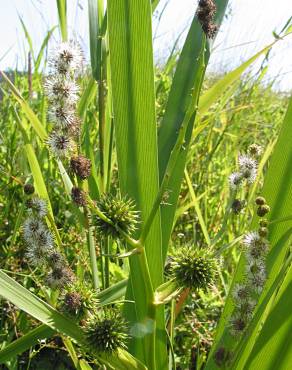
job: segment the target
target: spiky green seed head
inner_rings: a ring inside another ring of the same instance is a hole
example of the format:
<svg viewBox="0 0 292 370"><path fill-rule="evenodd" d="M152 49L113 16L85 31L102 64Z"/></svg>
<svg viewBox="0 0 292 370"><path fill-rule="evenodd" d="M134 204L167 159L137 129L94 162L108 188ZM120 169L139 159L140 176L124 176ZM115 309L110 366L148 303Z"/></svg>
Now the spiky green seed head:
<svg viewBox="0 0 292 370"><path fill-rule="evenodd" d="M89 345L94 353L102 353L111 354L115 352L120 348L127 348L127 342L129 338L128 329L127 323L121 315L116 309L106 309L98 314L92 319L86 323L85 330L87 340Z"/></svg>
<svg viewBox="0 0 292 370"><path fill-rule="evenodd" d="M266 214L270 212L270 208L269 206L265 204L265 205L260 206L257 211L257 215L260 217L264 217Z"/></svg>
<svg viewBox="0 0 292 370"><path fill-rule="evenodd" d="M177 281L178 285L187 288L191 288L195 290L200 289L206 290L210 285L214 281L216 273L216 260L212 257L208 251L202 249L186 247L182 247L173 258L171 265L171 269L172 275Z"/></svg>
<svg viewBox="0 0 292 370"><path fill-rule="evenodd" d="M113 225L105 221L97 216L95 218L95 224L100 234L104 236L110 236L114 239L122 238L118 229L119 229L131 236L136 229L138 221L138 213L135 209L135 206L133 200L126 198L113 197L112 195L108 194L102 195L97 204L98 207L102 212L113 224Z"/></svg>
<svg viewBox="0 0 292 370"><path fill-rule="evenodd" d="M256 198L255 203L260 206L265 205L266 203L266 201L264 197L259 196L259 197Z"/></svg>

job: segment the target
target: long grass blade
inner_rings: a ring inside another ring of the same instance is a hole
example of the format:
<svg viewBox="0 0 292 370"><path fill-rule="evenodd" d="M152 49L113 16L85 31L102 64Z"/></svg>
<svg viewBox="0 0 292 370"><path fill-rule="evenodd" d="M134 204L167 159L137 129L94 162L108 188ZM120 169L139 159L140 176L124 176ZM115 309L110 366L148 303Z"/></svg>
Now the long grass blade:
<svg viewBox="0 0 292 370"><path fill-rule="evenodd" d="M57 2L58 16L59 22L59 26L62 38L63 41L67 41L68 36L67 23L67 0L56 0Z"/></svg>
<svg viewBox="0 0 292 370"><path fill-rule="evenodd" d="M108 5L108 26L114 118L118 159L120 187L123 194L127 194L136 201L137 207L141 212L142 224L149 214L158 189L157 144L155 115L154 77L151 29L151 18L152 14L150 2L143 1L109 0ZM131 322L144 326L148 315L147 311L152 294L151 288L146 286L142 275L138 256L133 256L130 261L131 267L131 285L127 298L135 300L136 318L133 309L133 305L127 305L126 315ZM161 250L160 214L157 213L146 242L146 252L151 277L154 288L162 283L163 276L163 268ZM163 310L157 310L157 330L161 333L157 338L157 368L165 369L167 358L165 348ZM135 346L139 341L132 342L132 350L138 358L147 362L147 358L152 355L145 344L148 335L141 339L144 345L144 351ZM132 287L133 296L129 293Z"/></svg>

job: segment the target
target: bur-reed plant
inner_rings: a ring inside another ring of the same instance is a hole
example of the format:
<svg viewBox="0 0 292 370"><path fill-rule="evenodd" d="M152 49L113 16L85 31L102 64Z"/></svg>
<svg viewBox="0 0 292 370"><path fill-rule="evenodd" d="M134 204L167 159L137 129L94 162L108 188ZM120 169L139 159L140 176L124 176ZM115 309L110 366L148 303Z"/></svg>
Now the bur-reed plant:
<svg viewBox="0 0 292 370"><path fill-rule="evenodd" d="M27 191L29 182L22 178L12 178L24 192L18 197L23 206L18 214L13 240L20 229L27 246L22 261L27 261L34 280L40 288L38 296L0 271L0 294L43 324L0 350L0 361L8 363L12 357L58 332L76 368L86 369L104 366L116 369L158 369L175 368L175 323L186 302L207 300L206 295L219 297L229 279L218 259L234 247L238 229L246 235L241 237L245 245L226 302L211 352L209 347L203 356L192 356L192 363L199 367L206 362L206 368L238 368L261 361L267 346L260 346L271 333L273 320L278 309L285 309L283 297L287 297L289 257L284 261L290 236L291 208L287 202L292 193L285 175L292 154L288 139L291 105L277 144L262 142L262 130L257 131L264 150L259 159L252 158L257 147L241 143L242 135L237 135L241 150L236 171L230 179L231 191L227 190L228 167L234 165L238 152L224 137L229 134L229 125L245 107L234 108L226 103L237 87L236 80L253 61L269 50L269 46L222 79L200 96L210 50L210 42L223 16L226 1L217 1L216 7L214 1L201 1L178 61L172 84L157 131L155 105L151 29L151 8L149 2L108 1L106 13L102 1L89 1L90 44L93 79L89 79L83 91L79 92L80 49L76 43L67 40L66 13L67 5L65 0L57 2L63 41L50 61L53 73L45 81L46 98L42 95L42 111L34 111L13 83L6 79L11 92L20 107L9 109L21 135L29 166L23 173L32 173L34 188ZM275 144L274 152L263 190L264 198L256 197L257 213L262 218L270 208L269 217L259 223L256 215L250 229L240 228L240 221L247 225L264 167ZM252 278L267 269L268 277L263 290L256 290L258 304L245 298L234 308L234 298L250 292ZM170 240L175 220L191 215L190 208L195 210L195 227L184 235ZM256 239L266 260L246 272L246 260L250 257ZM210 174L210 167L222 142L229 148L229 166L225 164L225 173L218 175L224 164L217 159ZM226 191L226 205L216 218L216 206L210 206L214 200L218 178L222 195ZM59 171L67 194L67 208L59 202L63 197L60 190L52 202ZM64 214L71 210L70 223L86 240L74 238ZM272 335L284 339L289 335L286 323L282 333L272 331ZM266 369L274 361L280 348L275 346L272 359L265 360ZM245 322L234 325L238 309ZM243 335L234 342L233 331L239 328ZM238 285L248 274L248 285ZM213 184L213 188L202 188L202 184ZM281 190L282 202L275 196ZM249 93L256 85L245 87ZM218 107L211 104L222 99ZM183 176L185 181L179 198ZM167 255L167 260L164 283L164 267ZM282 362L284 367L287 359L284 355ZM258 231L247 232L259 226ZM47 103L50 113L47 120ZM234 259L239 259L236 249ZM249 154L241 154L249 148Z"/></svg>

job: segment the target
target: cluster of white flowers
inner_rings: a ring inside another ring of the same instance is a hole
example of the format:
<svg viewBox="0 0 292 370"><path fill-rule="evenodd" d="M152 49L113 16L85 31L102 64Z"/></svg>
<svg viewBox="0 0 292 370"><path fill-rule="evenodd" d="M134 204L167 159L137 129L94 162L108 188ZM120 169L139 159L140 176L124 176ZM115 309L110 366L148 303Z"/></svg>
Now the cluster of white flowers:
<svg viewBox="0 0 292 370"><path fill-rule="evenodd" d="M79 87L76 81L77 74L82 66L83 58L80 46L75 42L71 41L61 43L54 51L49 61L50 73L44 84L44 89L49 101L49 110L48 115L50 122L54 124L54 129L48 138L47 143L53 154L58 157L66 157L73 148L73 143L72 138L78 134L80 125L80 120L76 114L76 106L79 96Z"/></svg>
<svg viewBox="0 0 292 370"><path fill-rule="evenodd" d="M43 220L47 213L47 206L46 202L42 198L34 197L29 199L27 203L28 208L29 216L25 221L23 225L23 237L26 243L26 251L25 255L29 263L34 266L41 266L45 261L47 255L53 251L54 247L54 242L53 237Z"/></svg>
<svg viewBox="0 0 292 370"><path fill-rule="evenodd" d="M54 248L54 238L45 221L48 211L47 202L43 199L36 196L33 196L26 201L28 216L22 225L23 239L25 240L26 248L25 256L29 264L35 267L43 268L45 266L51 267L51 272L48 273L47 282L52 288L61 288L68 284L72 281L73 277L71 270L67 267L62 255Z"/></svg>
<svg viewBox="0 0 292 370"><path fill-rule="evenodd" d="M256 158L261 154L262 150L258 145L254 144L249 147L249 154L240 154L238 157L238 163L239 171L232 173L229 177L229 182L231 189L236 189L241 186L245 179L249 184L254 182L257 176L257 170L258 164Z"/></svg>
<svg viewBox="0 0 292 370"><path fill-rule="evenodd" d="M243 239L243 243L246 260L244 283L235 285L233 292L233 298L235 305L235 310L230 322L230 331L232 335L237 336L243 332L248 322L252 317L258 296L262 291L267 277L265 261L265 258L269 248L269 244L265 237L260 235L261 234L266 236L267 232L266 225L266 221L262 220L260 223L259 231L253 231L246 234Z"/></svg>

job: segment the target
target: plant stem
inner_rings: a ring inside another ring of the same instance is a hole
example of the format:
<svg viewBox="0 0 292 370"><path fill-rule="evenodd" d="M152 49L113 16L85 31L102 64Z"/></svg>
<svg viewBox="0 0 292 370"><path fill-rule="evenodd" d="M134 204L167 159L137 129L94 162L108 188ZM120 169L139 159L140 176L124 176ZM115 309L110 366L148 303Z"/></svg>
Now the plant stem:
<svg viewBox="0 0 292 370"><path fill-rule="evenodd" d="M108 288L109 286L109 277L110 273L109 266L109 252L110 254L109 247L109 238L107 238L104 243L104 251L105 257L104 255L105 264L104 269L105 269L104 273L105 277L105 288Z"/></svg>
<svg viewBox="0 0 292 370"><path fill-rule="evenodd" d="M91 265L92 276L94 289L99 290L100 285L99 282L97 263L96 249L94 235L94 230L92 226L90 226L90 221L89 223L90 215L87 206L83 207L85 219L85 226L87 230L87 240L90 259ZM80 183L79 181L79 186L81 186L84 190L85 186L85 182Z"/></svg>

